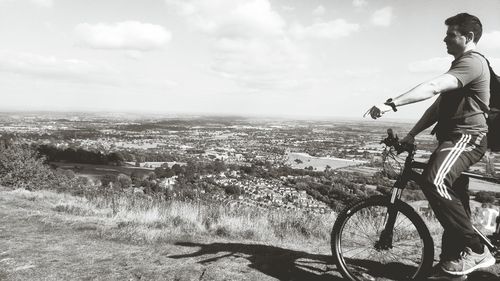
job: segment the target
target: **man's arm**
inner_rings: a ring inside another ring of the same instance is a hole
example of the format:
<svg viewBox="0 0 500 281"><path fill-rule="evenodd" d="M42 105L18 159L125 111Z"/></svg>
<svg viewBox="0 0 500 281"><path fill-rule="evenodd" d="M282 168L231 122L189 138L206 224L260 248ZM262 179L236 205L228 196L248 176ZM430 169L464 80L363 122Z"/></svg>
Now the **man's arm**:
<svg viewBox="0 0 500 281"><path fill-rule="evenodd" d="M426 82L422 83L403 94L391 100L396 107L413 103L425 100L435 96L435 95L452 90L457 89L462 87L461 82L454 76L450 74L446 73ZM374 119L381 117L384 113L393 109L391 107L385 104L377 105L369 109L365 115L368 114Z"/></svg>
<svg viewBox="0 0 500 281"><path fill-rule="evenodd" d="M410 131L407 136L403 138L401 142L406 143L413 143L416 135L433 125L433 124L437 122L438 118L438 111L439 103L442 97L438 97L431 106L427 109L423 115Z"/></svg>
<svg viewBox="0 0 500 281"><path fill-rule="evenodd" d="M425 100L435 96L435 95L452 90L454 90L462 87L461 82L454 76L450 74L446 73L435 78L429 81L423 83L417 86L405 93L393 99L393 101L396 106L400 106L417 102Z"/></svg>

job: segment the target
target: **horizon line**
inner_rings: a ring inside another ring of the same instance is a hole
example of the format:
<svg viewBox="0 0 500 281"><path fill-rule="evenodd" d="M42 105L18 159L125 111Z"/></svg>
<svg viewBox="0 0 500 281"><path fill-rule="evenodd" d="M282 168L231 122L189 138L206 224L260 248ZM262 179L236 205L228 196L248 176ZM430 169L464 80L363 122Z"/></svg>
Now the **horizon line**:
<svg viewBox="0 0 500 281"><path fill-rule="evenodd" d="M43 110L39 109L35 110L3 109L0 108L0 114L81 114L92 114L103 117L107 115L134 115L137 117L151 117L174 118L218 117L229 118L260 119L275 119L298 120L306 121L304 120L319 121L340 120L361 121L365 122L376 121L369 118L352 116L337 116L301 115L279 114L262 114L258 115L248 114L226 113L200 112L155 112L133 111L128 110L120 111L90 110ZM390 122L405 123L416 122L418 119L406 118L398 118L388 117L382 119L376 120L380 122Z"/></svg>

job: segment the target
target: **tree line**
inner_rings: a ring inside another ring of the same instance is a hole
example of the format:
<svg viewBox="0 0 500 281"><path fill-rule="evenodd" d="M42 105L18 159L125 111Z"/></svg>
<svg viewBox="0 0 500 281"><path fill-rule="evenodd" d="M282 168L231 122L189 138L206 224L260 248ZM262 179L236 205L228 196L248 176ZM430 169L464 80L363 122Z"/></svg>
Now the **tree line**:
<svg viewBox="0 0 500 281"><path fill-rule="evenodd" d="M56 147L48 145L41 145L36 148L37 152L45 157L48 162L69 162L87 164L115 165L119 166L124 163L124 159L123 155L119 152L112 152L108 154L103 153L100 151L90 151L80 148L72 148L60 149Z"/></svg>

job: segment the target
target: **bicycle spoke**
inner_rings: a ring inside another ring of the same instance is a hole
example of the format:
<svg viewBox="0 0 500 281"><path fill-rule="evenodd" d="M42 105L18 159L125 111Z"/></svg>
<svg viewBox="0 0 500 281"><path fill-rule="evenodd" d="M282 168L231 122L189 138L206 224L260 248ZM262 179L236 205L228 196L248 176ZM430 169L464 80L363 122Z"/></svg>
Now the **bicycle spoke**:
<svg viewBox="0 0 500 281"><path fill-rule="evenodd" d="M377 225L375 225L375 220L371 220L371 224L373 227L371 228L375 231L374 233L378 235L380 233L381 233L380 227L385 224L383 222L380 224L377 223Z"/></svg>
<svg viewBox="0 0 500 281"><path fill-rule="evenodd" d="M348 240L343 242L342 242L341 246L340 244L341 250L342 248L345 253L345 250L350 250L354 248L373 248L374 243L366 243L365 241L353 240Z"/></svg>
<svg viewBox="0 0 500 281"><path fill-rule="evenodd" d="M351 255L348 257L352 259L355 256L359 254L368 250L369 251L372 249L369 247L363 247L361 248L354 248L350 250L344 251L343 252L344 256L345 254L346 253L351 252L357 250L362 250L358 252L356 252L356 254Z"/></svg>
<svg viewBox="0 0 500 281"><path fill-rule="evenodd" d="M411 259L409 259L403 252L401 255L397 255L391 251L389 254L390 255L395 258L392 260L394 261L401 262L403 260L407 260L413 262L411 263L415 263L415 261Z"/></svg>
<svg viewBox="0 0 500 281"><path fill-rule="evenodd" d="M357 221L356 225L359 229L360 226L362 228L362 232L364 233L368 233L368 231L366 227L365 226L366 220L361 221L361 217L360 215L356 215L356 223Z"/></svg>
<svg viewBox="0 0 500 281"><path fill-rule="evenodd" d="M349 228L354 230L356 231L349 231L349 234L354 235L360 237L364 237L371 241L371 242L375 242L375 240L367 234L369 232L364 229L361 231L359 231L359 228L351 227ZM357 227L360 223L358 219L358 224L356 224Z"/></svg>
<svg viewBox="0 0 500 281"><path fill-rule="evenodd" d="M368 239L369 240L373 242L374 242L373 238L370 237L365 231L361 231L360 233L360 231L355 229L356 228L352 228L354 229L353 231L349 231L349 233L351 236L355 236Z"/></svg>
<svg viewBox="0 0 500 281"><path fill-rule="evenodd" d="M394 228L396 228L394 229L398 228L399 224L400 226L402 222L403 223L405 220L406 219L401 219L397 225L396 224Z"/></svg>
<svg viewBox="0 0 500 281"><path fill-rule="evenodd" d="M380 232L380 228L383 223L380 223L380 220L375 220L371 218L378 218L378 216L374 215L378 212L376 211L372 211L370 208L370 212L366 212L369 214L364 213L365 219L360 219L361 215L356 215L356 225L358 228L362 228L363 232L368 233L369 233L368 228L365 226L367 223L374 232L377 236ZM370 219L366 219L366 217L370 217Z"/></svg>

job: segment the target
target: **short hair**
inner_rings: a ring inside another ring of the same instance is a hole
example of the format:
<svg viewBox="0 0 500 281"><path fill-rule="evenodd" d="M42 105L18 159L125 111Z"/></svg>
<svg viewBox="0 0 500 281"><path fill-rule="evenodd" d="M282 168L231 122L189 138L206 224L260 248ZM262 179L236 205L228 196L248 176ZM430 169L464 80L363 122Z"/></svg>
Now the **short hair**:
<svg viewBox="0 0 500 281"><path fill-rule="evenodd" d="M463 36L472 31L474 35L474 43L478 42L482 35L482 25L479 19L475 16L471 15L467 13L460 13L445 20L445 23L447 26L456 25L458 26L458 30Z"/></svg>

